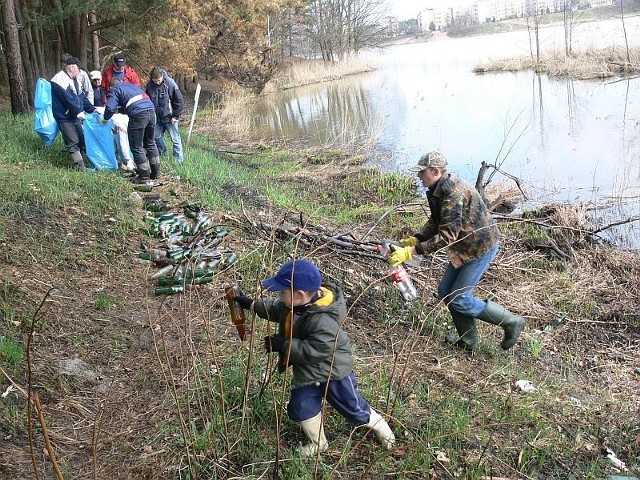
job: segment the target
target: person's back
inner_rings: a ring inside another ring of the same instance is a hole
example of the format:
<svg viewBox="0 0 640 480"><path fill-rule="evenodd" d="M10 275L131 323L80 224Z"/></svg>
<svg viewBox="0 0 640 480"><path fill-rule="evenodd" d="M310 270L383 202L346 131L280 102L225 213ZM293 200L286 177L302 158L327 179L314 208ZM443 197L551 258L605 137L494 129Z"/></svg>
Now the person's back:
<svg viewBox="0 0 640 480"><path fill-rule="evenodd" d="M116 85L112 86L107 100L106 109L110 110L112 114L118 111L131 117L136 115L143 111L154 110L154 106L148 96L139 86L132 84L120 82Z"/></svg>
<svg viewBox="0 0 640 480"><path fill-rule="evenodd" d="M159 155L155 141L155 130L156 118L154 106L146 93L138 86L122 82L117 78L111 78L111 90L108 96L103 119L105 123L117 112L126 114L129 118L127 129L127 135L136 166L137 176L130 180L135 183L145 183L152 179L157 179L160 175L160 164Z"/></svg>

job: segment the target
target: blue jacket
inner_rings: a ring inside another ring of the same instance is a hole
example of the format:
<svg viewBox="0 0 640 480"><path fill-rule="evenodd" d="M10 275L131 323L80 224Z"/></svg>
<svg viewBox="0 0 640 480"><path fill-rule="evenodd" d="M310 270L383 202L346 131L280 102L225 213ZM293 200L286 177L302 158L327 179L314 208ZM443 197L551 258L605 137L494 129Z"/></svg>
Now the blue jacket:
<svg viewBox="0 0 640 480"><path fill-rule="evenodd" d="M51 79L52 97L52 113L57 123L72 123L78 121L77 116L81 111L91 113L96 110L87 97L82 91L79 77L77 80L80 91L78 92L72 78L67 74L65 70L61 70Z"/></svg>
<svg viewBox="0 0 640 480"><path fill-rule="evenodd" d="M163 70L163 82L157 86L153 81L149 81L146 87L146 91L153 103L155 107L158 122L163 123L169 123L173 117L179 120L184 108L184 103L182 94L176 82Z"/></svg>
<svg viewBox="0 0 640 480"><path fill-rule="evenodd" d="M120 83L109 90L104 116L106 120L110 119L114 113L118 111L131 117L150 110L154 111L154 106L149 97L140 87L129 83Z"/></svg>

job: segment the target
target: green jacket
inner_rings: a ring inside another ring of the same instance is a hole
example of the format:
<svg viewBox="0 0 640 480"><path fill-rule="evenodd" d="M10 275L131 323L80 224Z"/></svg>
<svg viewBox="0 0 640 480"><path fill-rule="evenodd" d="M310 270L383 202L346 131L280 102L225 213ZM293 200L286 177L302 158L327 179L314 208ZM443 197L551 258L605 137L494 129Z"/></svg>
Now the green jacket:
<svg viewBox="0 0 640 480"><path fill-rule="evenodd" d="M293 310L292 341L286 341L281 351L284 355L289 352L289 363L293 369L292 388L297 388L318 382L323 383L329 380L341 380L353 371L353 361L349 338L340 326L346 315L346 303L342 292L335 284L327 284L322 287L324 296L307 308ZM253 310L260 317L279 324L279 333L284 335L284 324L291 311L278 297L255 301Z"/></svg>
<svg viewBox="0 0 640 480"><path fill-rule="evenodd" d="M445 173L440 179L433 190L427 193L427 197L431 214L427 223L416 236L420 243L415 247L418 254L433 253L445 247L449 258L454 266L458 267L468 261L476 259L489 250L498 242L498 228L479 193L474 187L453 175Z"/></svg>

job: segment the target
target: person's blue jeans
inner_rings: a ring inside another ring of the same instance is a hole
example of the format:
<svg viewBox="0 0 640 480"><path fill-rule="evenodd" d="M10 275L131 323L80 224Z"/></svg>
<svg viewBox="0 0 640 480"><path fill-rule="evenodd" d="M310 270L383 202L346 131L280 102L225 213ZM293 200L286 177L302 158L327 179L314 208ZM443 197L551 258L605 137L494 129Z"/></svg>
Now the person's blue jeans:
<svg viewBox="0 0 640 480"><path fill-rule="evenodd" d="M486 309L486 302L473 296L473 291L499 250L499 246L497 243L494 247L478 258L465 264L458 268L449 263L444 273L438 288L438 292L439 298L445 302L449 308L469 317L476 317Z"/></svg>
<svg viewBox="0 0 640 480"><path fill-rule="evenodd" d="M371 408L368 403L362 396L357 387L357 380L353 372L341 380L331 380L327 389L327 384L322 382L293 389L287 408L288 414L291 420L299 422L309 419L321 412L322 404L326 388L327 400L346 420L355 425L363 425L369 422L371 412Z"/></svg>
<svg viewBox="0 0 640 480"><path fill-rule="evenodd" d="M156 144L161 155L165 154L168 151L163 136L165 132L169 133L173 146L173 155L176 161L183 163L183 151L181 137L178 126L178 122L162 122L158 121L155 126L155 136Z"/></svg>

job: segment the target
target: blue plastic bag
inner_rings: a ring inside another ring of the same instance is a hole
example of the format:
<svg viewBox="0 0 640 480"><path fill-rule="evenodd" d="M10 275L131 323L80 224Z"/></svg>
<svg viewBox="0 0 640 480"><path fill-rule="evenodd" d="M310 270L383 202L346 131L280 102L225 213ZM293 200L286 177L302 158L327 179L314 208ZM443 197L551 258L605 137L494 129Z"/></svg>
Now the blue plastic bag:
<svg viewBox="0 0 640 480"><path fill-rule="evenodd" d="M35 96L34 101L35 111L34 128L46 147L49 147L55 140L59 132L59 128L53 116L52 107L51 86L50 82L43 78L38 78L36 85Z"/></svg>
<svg viewBox="0 0 640 480"><path fill-rule="evenodd" d="M87 114L83 123L83 129L85 140L86 154L94 170L100 170L113 171L118 169L118 163L116 158L115 149L112 131L113 123L111 120L105 124L101 123L102 115L96 114Z"/></svg>

